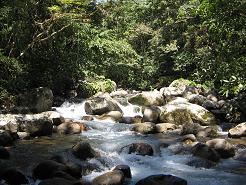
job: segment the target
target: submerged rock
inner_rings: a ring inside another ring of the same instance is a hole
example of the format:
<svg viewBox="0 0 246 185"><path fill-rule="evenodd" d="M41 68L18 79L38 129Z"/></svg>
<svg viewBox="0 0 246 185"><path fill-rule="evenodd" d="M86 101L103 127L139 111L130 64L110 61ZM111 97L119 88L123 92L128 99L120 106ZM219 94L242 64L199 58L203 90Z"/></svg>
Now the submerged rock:
<svg viewBox="0 0 246 185"><path fill-rule="evenodd" d="M124 173L122 171L118 170L115 170L108 172L95 178L92 182L92 185L122 185L124 181Z"/></svg>
<svg viewBox="0 0 246 185"><path fill-rule="evenodd" d="M163 122L167 122L172 123L179 125L186 123L196 122L202 125L213 125L217 124L217 121L213 114L204 108L198 105L194 104L192 104L180 98L177 98L179 99L170 102L163 107L162 107L160 116L160 120Z"/></svg>
<svg viewBox="0 0 246 185"><path fill-rule="evenodd" d="M224 139L212 139L214 140L210 140L206 142L206 145L210 147L211 148L215 149L221 157L222 158L226 158L224 159L232 157L235 155L235 149L232 144L231 144L227 141Z"/></svg>
<svg viewBox="0 0 246 185"><path fill-rule="evenodd" d="M72 153L77 157L80 159L85 160L89 158L94 158L96 155L96 153L92 148L89 143L85 142L80 142L76 144L72 149Z"/></svg>
<svg viewBox="0 0 246 185"><path fill-rule="evenodd" d="M233 138L237 138L244 137L246 136L246 122L239 124L235 127L230 129L228 133L228 136Z"/></svg>
<svg viewBox="0 0 246 185"><path fill-rule="evenodd" d="M144 156L147 155L152 156L154 153L152 146L146 143L134 143L130 145L129 148L129 152L128 152L129 154L134 153L136 153L136 155L140 155Z"/></svg>
<svg viewBox="0 0 246 185"><path fill-rule="evenodd" d="M159 175L152 175L145 178L137 182L136 185L187 185L187 181L181 178L171 175L157 174Z"/></svg>
<svg viewBox="0 0 246 185"><path fill-rule="evenodd" d="M119 170L123 172L125 178L132 178L131 170L129 166L127 165L118 165L113 169L115 170Z"/></svg>
<svg viewBox="0 0 246 185"><path fill-rule="evenodd" d="M220 159L220 155L213 149L209 147L205 144L201 143L197 143L194 147L192 147L191 151L194 156L197 156L201 158L215 162L218 162Z"/></svg>

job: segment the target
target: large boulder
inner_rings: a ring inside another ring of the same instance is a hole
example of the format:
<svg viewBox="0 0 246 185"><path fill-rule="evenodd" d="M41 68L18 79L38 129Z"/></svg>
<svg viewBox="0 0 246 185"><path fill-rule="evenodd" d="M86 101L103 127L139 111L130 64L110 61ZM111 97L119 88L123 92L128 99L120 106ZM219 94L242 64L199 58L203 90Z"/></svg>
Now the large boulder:
<svg viewBox="0 0 246 185"><path fill-rule="evenodd" d="M233 138L237 138L244 137L246 136L246 122L239 124L235 127L230 129L228 133L228 136Z"/></svg>
<svg viewBox="0 0 246 185"><path fill-rule="evenodd" d="M77 157L80 159L85 160L89 158L92 158L96 156L96 152L94 150L90 145L89 143L85 142L80 142L76 144L72 149L72 153Z"/></svg>
<svg viewBox="0 0 246 185"><path fill-rule="evenodd" d="M136 185L187 185L187 181L181 178L171 175L157 174L159 175L152 175L145 178L137 182Z"/></svg>
<svg viewBox="0 0 246 185"><path fill-rule="evenodd" d="M135 105L146 106L151 106L156 105L154 106L159 106L164 104L164 99L162 95L159 91L155 90L155 91L138 93L139 94L134 95L128 99L129 102Z"/></svg>
<svg viewBox="0 0 246 185"><path fill-rule="evenodd" d="M213 125L217 124L217 121L214 115L210 112L204 108L198 105L189 103L188 101L181 98L176 99L178 100L174 100L166 104L166 105L162 107L160 117L160 121L162 122L166 122L173 123L177 125L181 125L185 123L196 122L202 125Z"/></svg>
<svg viewBox="0 0 246 185"><path fill-rule="evenodd" d="M31 112L34 113L39 113L51 110L53 102L53 95L52 91L48 88L44 87L40 87L31 90L28 92L24 93L24 94L19 96L17 104L17 106L28 107Z"/></svg>
<svg viewBox="0 0 246 185"><path fill-rule="evenodd" d="M154 151L151 145L150 145L146 143L134 143L130 145L129 148L129 152L128 152L129 154L134 153L138 155L146 156L145 155L153 156L154 152Z"/></svg>
<svg viewBox="0 0 246 185"><path fill-rule="evenodd" d="M122 112L122 111L116 102L112 99L104 97L95 97L91 99L90 99L85 102L85 111L87 114L94 115L101 115L105 113L107 113L111 111L117 111Z"/></svg>
<svg viewBox="0 0 246 185"><path fill-rule="evenodd" d="M218 162L220 160L220 156L214 149L209 147L205 144L201 143L197 143L196 145L192 147L191 151L193 155L201 158L207 160L215 162Z"/></svg>
<svg viewBox="0 0 246 185"><path fill-rule="evenodd" d="M157 123L159 118L160 113L160 109L158 107L154 106L150 107L145 107L143 110L143 121L146 122L150 122Z"/></svg>
<svg viewBox="0 0 246 185"><path fill-rule="evenodd" d="M133 125L135 126L131 129L134 131L142 134L152 134L156 132L156 125L154 123L148 122L144 122L146 123L137 123Z"/></svg>
<svg viewBox="0 0 246 185"><path fill-rule="evenodd" d="M124 173L122 171L118 170L115 170L108 172L95 178L92 182L92 185L122 185L124 181Z"/></svg>
<svg viewBox="0 0 246 185"><path fill-rule="evenodd" d="M207 141L206 144L208 146L211 148L215 149L221 157L222 158L226 158L224 159L232 157L235 155L235 149L232 144L231 144L227 141L224 139L214 139Z"/></svg>

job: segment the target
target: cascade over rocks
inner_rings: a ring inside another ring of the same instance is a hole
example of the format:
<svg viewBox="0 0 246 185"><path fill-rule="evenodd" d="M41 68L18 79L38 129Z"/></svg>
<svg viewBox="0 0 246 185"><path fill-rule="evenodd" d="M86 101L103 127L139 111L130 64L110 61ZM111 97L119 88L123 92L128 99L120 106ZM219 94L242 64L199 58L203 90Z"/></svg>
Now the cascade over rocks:
<svg viewBox="0 0 246 185"><path fill-rule="evenodd" d="M232 144L231 144L227 141L224 139L212 139L214 140L210 140L206 142L206 145L211 148L215 149L221 157L222 158L226 159L227 158L233 157L235 154L235 149Z"/></svg>
<svg viewBox="0 0 246 185"><path fill-rule="evenodd" d="M95 178L92 182L92 185L122 185L124 181L124 173L120 170L114 170L109 172L108 172Z"/></svg>
<svg viewBox="0 0 246 185"><path fill-rule="evenodd" d="M162 95L159 91L155 90L156 91L149 92L147 91L134 95L128 99L129 103L136 105L145 106L159 106L163 105L165 101L164 100L163 96Z"/></svg>
<svg viewBox="0 0 246 185"><path fill-rule="evenodd" d="M228 136L233 138L237 138L244 137L246 136L246 122L239 124L235 127L230 129L228 133Z"/></svg>
<svg viewBox="0 0 246 185"><path fill-rule="evenodd" d="M181 98L177 98L177 99L170 102L161 108L160 121L165 122L173 123L177 125L181 125L185 123L197 122L198 123L202 125L213 125L217 124L217 121L213 114L204 108L198 105L189 103L186 99Z"/></svg>
<svg viewBox="0 0 246 185"><path fill-rule="evenodd" d="M187 185L187 181L181 178L171 175L157 174L159 175L152 175L145 178L137 182L136 185Z"/></svg>

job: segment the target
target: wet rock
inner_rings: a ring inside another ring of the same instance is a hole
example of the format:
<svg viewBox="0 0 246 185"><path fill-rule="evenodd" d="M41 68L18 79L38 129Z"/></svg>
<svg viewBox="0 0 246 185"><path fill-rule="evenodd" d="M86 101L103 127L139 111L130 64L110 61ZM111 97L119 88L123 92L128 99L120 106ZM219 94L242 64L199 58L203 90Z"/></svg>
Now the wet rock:
<svg viewBox="0 0 246 185"><path fill-rule="evenodd" d="M157 174L159 175L152 175L145 178L137 182L136 185L187 185L187 181L181 178L171 175Z"/></svg>
<svg viewBox="0 0 246 185"><path fill-rule="evenodd" d="M51 157L50 160L53 160L59 163L66 165L69 161L67 157L60 155L55 155Z"/></svg>
<svg viewBox="0 0 246 185"><path fill-rule="evenodd" d="M196 135L199 131L200 130L202 129L201 125L197 123L184 123L181 128L181 135L193 134Z"/></svg>
<svg viewBox="0 0 246 185"><path fill-rule="evenodd" d="M192 143L197 141L197 140L194 134L186 134L188 135L184 135L182 138L182 141L186 143L187 144Z"/></svg>
<svg viewBox="0 0 246 185"><path fill-rule="evenodd" d="M192 147L191 151L193 155L201 158L209 160L214 162L218 162L220 159L220 155L213 149L209 147L205 144L201 143L197 143L194 147Z"/></svg>
<svg viewBox="0 0 246 185"><path fill-rule="evenodd" d="M93 119L94 119L92 115L85 115L87 116L84 116L83 115L82 120L89 121L93 121Z"/></svg>
<svg viewBox="0 0 246 185"><path fill-rule="evenodd" d="M0 147L0 159L9 159L10 158L10 154L8 150L5 148L1 146Z"/></svg>
<svg viewBox="0 0 246 185"><path fill-rule="evenodd" d="M46 161L39 163L33 170L33 175L32 175L34 179L39 179L41 180L51 178L55 176L53 175L57 172L61 171L67 173L67 167L65 165L52 160L46 160Z"/></svg>
<svg viewBox="0 0 246 185"><path fill-rule="evenodd" d="M228 136L233 138L237 138L244 137L246 136L246 122L239 124L235 127L230 129L228 133Z"/></svg>
<svg viewBox="0 0 246 185"><path fill-rule="evenodd" d="M66 162L66 165L68 169L67 168L67 173L76 178L81 178L82 176L82 166L78 164L72 162L68 162L67 164Z"/></svg>
<svg viewBox="0 0 246 185"><path fill-rule="evenodd" d="M92 182L92 185L122 185L124 181L124 175L122 171L118 170L115 170L108 172L95 178Z"/></svg>
<svg viewBox="0 0 246 185"><path fill-rule="evenodd" d="M118 165L113 169L115 170L119 170L123 172L125 178L132 178L131 170L129 166L127 165Z"/></svg>
<svg viewBox="0 0 246 185"><path fill-rule="evenodd" d="M143 134L152 134L156 132L156 127L154 123L147 122L145 123L140 123L134 124L133 131Z"/></svg>
<svg viewBox="0 0 246 185"><path fill-rule="evenodd" d="M100 120L107 120L115 122L120 122L122 120L123 114L119 111L111 111L109 112L104 114L97 117L96 118Z"/></svg>
<svg viewBox="0 0 246 185"><path fill-rule="evenodd" d="M10 132L4 131L0 131L0 146L8 146L12 145L14 140Z"/></svg>
<svg viewBox="0 0 246 185"><path fill-rule="evenodd" d="M159 118L160 110L158 107L153 106L151 107L145 107L143 111L143 121L146 122L150 122L157 123Z"/></svg>
<svg viewBox="0 0 246 185"><path fill-rule="evenodd" d="M232 144L231 144L227 141L224 139L212 139L214 140L210 140L206 142L206 145L210 147L211 148L215 149L221 157L222 158L226 158L224 159L232 157L235 155L235 149Z"/></svg>
<svg viewBox="0 0 246 185"><path fill-rule="evenodd" d="M174 130L178 127L174 124L170 123L158 123L160 124L156 124L156 132L161 133L166 132L172 130Z"/></svg>
<svg viewBox="0 0 246 185"><path fill-rule="evenodd" d="M101 171L100 167L96 164L87 162L88 161L84 161L81 165L82 165L82 175L86 175L90 174L94 171L99 172Z"/></svg>
<svg viewBox="0 0 246 185"><path fill-rule="evenodd" d="M136 155L140 155L144 156L146 155L153 156L154 152L152 146L146 143L134 143L130 145L129 148L129 152L128 152L129 154L134 153L136 153Z"/></svg>
<svg viewBox="0 0 246 185"><path fill-rule="evenodd" d="M178 98L178 99L171 101L161 108L160 121L165 122L173 123L177 125L181 125L185 123L197 122L198 123L202 125L213 125L217 124L217 121L213 114L204 108L198 105L189 103L190 102L185 102L183 99L181 102L181 98Z"/></svg>
<svg viewBox="0 0 246 185"><path fill-rule="evenodd" d="M53 178L62 178L70 181L74 181L77 179L73 177L65 172L61 171L58 171L53 174Z"/></svg>
<svg viewBox="0 0 246 185"><path fill-rule="evenodd" d="M135 105L146 106L151 106L156 105L154 106L159 106L164 104L164 99L162 95L159 91L155 90L156 91L148 92L147 91L145 92L139 93L133 96L128 99L129 102Z"/></svg>
<svg viewBox="0 0 246 185"><path fill-rule="evenodd" d="M43 181L38 184L40 185L82 185L82 183L74 181L69 180L62 178L57 177L53 178L44 180Z"/></svg>
<svg viewBox="0 0 246 185"><path fill-rule="evenodd" d="M89 143L85 142L80 142L76 144L72 149L72 153L77 157L80 159L85 160L89 158L94 158L96 155L96 153L92 148Z"/></svg>
<svg viewBox="0 0 246 185"><path fill-rule="evenodd" d="M29 184L28 183L28 181L26 177L21 172L14 168L9 168L5 170L4 170L2 174L1 175L1 179L5 180L8 184L13 185Z"/></svg>
<svg viewBox="0 0 246 185"><path fill-rule="evenodd" d="M83 131L87 131L87 130L86 126L82 123L78 122L67 122L60 124L57 128L57 133L62 134L78 134L82 132Z"/></svg>
<svg viewBox="0 0 246 185"><path fill-rule="evenodd" d="M41 87L34 89L19 96L17 102L17 106L28 107L31 112L34 113L39 113L51 110L53 102L53 94L51 90L45 87Z"/></svg>
<svg viewBox="0 0 246 185"><path fill-rule="evenodd" d="M101 97L96 97L92 99L86 101L85 106L85 111L87 114L94 115L101 115L108 112L113 111L117 111L122 112L122 111L115 101L112 99Z"/></svg>
<svg viewBox="0 0 246 185"><path fill-rule="evenodd" d="M219 107L219 106L216 102L209 100L207 100L203 102L202 107L203 107L208 110L212 110L220 108Z"/></svg>
<svg viewBox="0 0 246 185"><path fill-rule="evenodd" d="M234 158L236 160L237 160L241 161L246 162L246 150L242 150L244 151L240 151Z"/></svg>
<svg viewBox="0 0 246 185"><path fill-rule="evenodd" d="M132 117L123 117L121 121L123 123L130 124L141 123L143 118L140 116L136 116Z"/></svg>

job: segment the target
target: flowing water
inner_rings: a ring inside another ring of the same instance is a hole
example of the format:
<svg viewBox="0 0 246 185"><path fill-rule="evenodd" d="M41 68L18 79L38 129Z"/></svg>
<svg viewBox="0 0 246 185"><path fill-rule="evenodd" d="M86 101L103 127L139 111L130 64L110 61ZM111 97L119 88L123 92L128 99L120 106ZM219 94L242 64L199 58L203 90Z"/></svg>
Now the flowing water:
<svg viewBox="0 0 246 185"><path fill-rule="evenodd" d="M130 166L133 177L129 184L133 185L139 180L150 175L157 174L171 174L186 179L189 185L243 185L245 182L245 171L246 164L232 159L222 160L219 165L211 169L197 168L185 165L195 157L189 154L178 154L176 155L171 151L180 145L176 143L177 136L160 134L156 135L145 135L137 134L131 131L130 132L132 125L116 123L92 121L87 123L87 126L91 128L89 131L81 133L81 135L67 136L57 136L50 138L46 138L46 137L32 141L21 142L15 150L20 153L16 157L21 157L22 151L28 157L29 165L24 164L20 164L20 168L25 165L26 173L31 173L32 164L36 163L45 155L49 156L53 153L64 153L64 149L69 149L79 140L87 141L91 144L93 148L100 152L101 156L90 160L89 162L96 164L102 169L94 172L82 178L85 179L91 180L97 176L111 170L117 165L121 164L125 164ZM55 109L66 118L77 120L79 120L86 114L84 108L84 102L75 104L71 103L65 103L60 107ZM135 142L142 142L150 144L154 149L154 156L142 156L134 154L128 154L126 146ZM124 116L130 116L141 115L141 111L132 105L128 105L126 106L120 105L124 113ZM172 144L166 148L160 146L164 143ZM238 170L240 166L243 170Z"/></svg>

